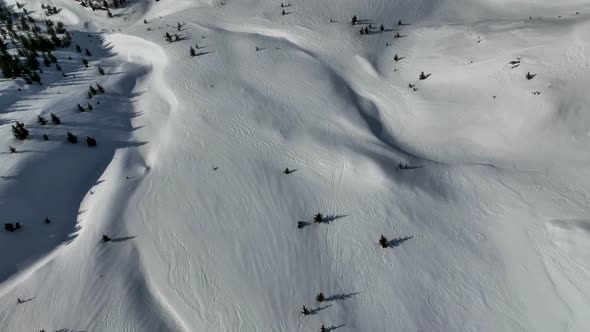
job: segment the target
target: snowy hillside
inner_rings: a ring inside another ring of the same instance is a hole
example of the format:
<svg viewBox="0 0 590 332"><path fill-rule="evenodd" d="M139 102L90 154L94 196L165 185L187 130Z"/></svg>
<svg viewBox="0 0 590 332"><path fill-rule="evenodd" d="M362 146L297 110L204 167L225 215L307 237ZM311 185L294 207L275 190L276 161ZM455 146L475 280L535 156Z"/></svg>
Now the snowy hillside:
<svg viewBox="0 0 590 332"><path fill-rule="evenodd" d="M0 233L0 331L319 331L323 324L327 331L590 331L590 151L590 34L590 4L585 0L326 0L281 2L277 0L128 0L102 8L102 1L34 0L23 3L7 0L7 7L47 31L47 19L64 22L73 44L53 50L57 63L43 64L46 52L38 52L41 84L26 82L26 77L0 79L0 209L3 223L18 224L23 228ZM11 57L24 47L9 33L1 35ZM31 133L22 141L11 134L17 120ZM38 115L50 120L52 112L62 123L39 124ZM78 136L78 144L67 143L66 131ZM384 249L378 242L382 234L388 239ZM317 212L324 216L323 222L313 222ZM47 16L47 4L59 9ZM96 146L87 146L87 137L96 139ZM306 316L300 312L304 305L312 311ZM327 299L316 303L320 291Z"/></svg>

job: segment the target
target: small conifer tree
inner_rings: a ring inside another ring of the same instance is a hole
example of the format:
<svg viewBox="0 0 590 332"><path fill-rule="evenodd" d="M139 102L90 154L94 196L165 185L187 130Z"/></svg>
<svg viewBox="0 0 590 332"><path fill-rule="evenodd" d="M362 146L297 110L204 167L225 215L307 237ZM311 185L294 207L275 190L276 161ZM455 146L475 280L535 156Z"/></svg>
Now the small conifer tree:
<svg viewBox="0 0 590 332"><path fill-rule="evenodd" d="M78 141L77 136L71 133L72 132L67 132L67 141L72 144L76 144Z"/></svg>
<svg viewBox="0 0 590 332"><path fill-rule="evenodd" d="M382 248L387 248L388 246L388 239L384 236L382 234L379 240L379 243Z"/></svg>
<svg viewBox="0 0 590 332"><path fill-rule="evenodd" d="M316 298L316 301L320 303L325 301L325 295L321 292L317 294L315 300Z"/></svg>
<svg viewBox="0 0 590 332"><path fill-rule="evenodd" d="M314 217L314 222L316 223L320 223L324 221L324 217L321 213L317 213Z"/></svg>
<svg viewBox="0 0 590 332"><path fill-rule="evenodd" d="M53 113L50 114L51 118L53 124L57 125L61 124L61 120L60 117L59 117Z"/></svg>

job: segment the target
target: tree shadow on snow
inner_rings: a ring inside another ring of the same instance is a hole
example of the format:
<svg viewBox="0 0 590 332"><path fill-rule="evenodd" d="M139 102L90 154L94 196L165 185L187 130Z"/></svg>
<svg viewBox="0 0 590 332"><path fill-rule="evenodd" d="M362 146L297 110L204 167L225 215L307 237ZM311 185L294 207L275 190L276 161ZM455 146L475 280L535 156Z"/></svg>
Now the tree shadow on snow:
<svg viewBox="0 0 590 332"><path fill-rule="evenodd" d="M337 326L333 326L326 328L326 330L328 332L333 331L340 328L345 326L347 324L342 324Z"/></svg>
<svg viewBox="0 0 590 332"><path fill-rule="evenodd" d="M408 237L398 238L390 240L387 245L389 247L397 247L401 245L403 243L413 238L415 236L410 236Z"/></svg>
<svg viewBox="0 0 590 332"><path fill-rule="evenodd" d="M327 306L320 307L310 310L309 315L314 315L323 310L328 308L332 306L330 303L329 305L325 305Z"/></svg>
<svg viewBox="0 0 590 332"><path fill-rule="evenodd" d="M325 217L324 218L323 223L328 223L328 224L339 219L340 219L344 218L348 216L348 214L343 214L339 215L329 215Z"/></svg>
<svg viewBox="0 0 590 332"><path fill-rule="evenodd" d="M350 298L356 295L361 293L359 292L354 292L352 293L347 293L335 294L330 296L325 299L327 301L342 301Z"/></svg>
<svg viewBox="0 0 590 332"><path fill-rule="evenodd" d="M122 242L130 240L135 238L137 236L130 236L126 237L121 237L113 239L112 238L110 242Z"/></svg>

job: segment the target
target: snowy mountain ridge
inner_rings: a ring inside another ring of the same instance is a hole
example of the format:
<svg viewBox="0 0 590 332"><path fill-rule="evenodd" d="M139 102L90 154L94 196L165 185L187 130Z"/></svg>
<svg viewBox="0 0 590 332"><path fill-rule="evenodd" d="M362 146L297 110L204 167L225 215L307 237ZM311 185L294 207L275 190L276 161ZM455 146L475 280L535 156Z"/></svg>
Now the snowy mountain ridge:
<svg viewBox="0 0 590 332"><path fill-rule="evenodd" d="M17 16L30 17L46 33L49 19L62 22L72 38L72 45L53 50L57 63L43 64L48 52L38 52L40 83L27 84L25 76L0 80L0 139L7 152L0 153L0 208L5 223L18 223L22 228L0 233L0 331L309 331L403 331L587 331L590 302L588 242L589 142L588 87L590 6L587 1L427 0L333 0L284 2L264 0L181 0L98 2L51 0L59 12L47 15L46 3L33 0L26 3L7 2ZM23 46L9 33L1 36L13 56ZM11 135L17 120L31 133L23 141ZM51 113L61 118L61 124L40 124L38 116L51 120ZM77 145L66 141L67 131L78 137ZM87 145L87 136L96 140L96 146ZM325 220L313 222L319 212ZM325 301L315 301L321 291Z"/></svg>

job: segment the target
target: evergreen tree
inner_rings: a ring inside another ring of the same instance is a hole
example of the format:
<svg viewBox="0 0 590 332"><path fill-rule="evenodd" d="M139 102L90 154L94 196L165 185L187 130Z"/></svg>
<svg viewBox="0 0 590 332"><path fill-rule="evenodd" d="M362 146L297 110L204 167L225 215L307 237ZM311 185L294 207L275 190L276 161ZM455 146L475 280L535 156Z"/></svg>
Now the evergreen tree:
<svg viewBox="0 0 590 332"><path fill-rule="evenodd" d="M383 23L380 27L380 31L384 31L384 28L385 30Z"/></svg>
<svg viewBox="0 0 590 332"><path fill-rule="evenodd" d="M527 80L531 80L532 79L537 75L533 74L529 73L531 72L527 72L526 76L525 76Z"/></svg>
<svg viewBox="0 0 590 332"><path fill-rule="evenodd" d="M89 147L93 147L97 145L97 143L95 139L88 136L87 137L86 142Z"/></svg>
<svg viewBox="0 0 590 332"><path fill-rule="evenodd" d="M109 236L105 235L102 236L102 241L105 242L111 241L111 238Z"/></svg>
<svg viewBox="0 0 590 332"><path fill-rule="evenodd" d="M45 141L48 141L49 139L47 135L45 134L44 133L43 137Z"/></svg>
<svg viewBox="0 0 590 332"><path fill-rule="evenodd" d="M85 112L86 110L79 104L77 104L78 111L81 112Z"/></svg>
<svg viewBox="0 0 590 332"><path fill-rule="evenodd" d="M387 248L389 244L388 243L388 239L384 236L382 234L379 240L379 244L380 244L382 248Z"/></svg>
<svg viewBox="0 0 590 332"><path fill-rule="evenodd" d="M283 8L282 13L283 16L287 14L286 13L284 9Z"/></svg>
<svg viewBox="0 0 590 332"><path fill-rule="evenodd" d="M15 148L11 146L9 146L9 149L10 153L17 153L17 152L16 148Z"/></svg>
<svg viewBox="0 0 590 332"><path fill-rule="evenodd" d="M86 47L85 52L86 56L92 56L92 55L88 49Z"/></svg>
<svg viewBox="0 0 590 332"><path fill-rule="evenodd" d="M77 52L80 53L82 52L80 51L82 51L80 46L77 44L75 46Z"/></svg>
<svg viewBox="0 0 590 332"><path fill-rule="evenodd" d="M14 232L16 230L13 224L11 223L5 223L5 230L8 232Z"/></svg>
<svg viewBox="0 0 590 332"><path fill-rule="evenodd" d="M90 84L89 89L89 93L92 95L96 95L98 93L96 89L92 86Z"/></svg>
<svg viewBox="0 0 590 332"><path fill-rule="evenodd" d="M353 16L351 21L352 25L356 25L358 20L357 16L355 15Z"/></svg>
<svg viewBox="0 0 590 332"><path fill-rule="evenodd" d="M69 143L76 144L78 141L77 136L71 133L72 132L67 132L67 140Z"/></svg>
<svg viewBox="0 0 590 332"><path fill-rule="evenodd" d="M190 54L192 57L196 56L196 52L194 48L191 46L190 49Z"/></svg>
<svg viewBox="0 0 590 332"><path fill-rule="evenodd" d="M50 224L51 223L50 219L46 217L44 221L45 224Z"/></svg>
<svg viewBox="0 0 590 332"><path fill-rule="evenodd" d="M309 309L305 307L307 306L303 305L302 310L302 314L305 315L309 315L310 313Z"/></svg>
<svg viewBox="0 0 590 332"><path fill-rule="evenodd" d="M103 94L105 93L105 89L98 83L97 84L97 88L100 93Z"/></svg>
<svg viewBox="0 0 590 332"><path fill-rule="evenodd" d="M100 75L105 75L105 71L99 66L98 67L98 71Z"/></svg>
<svg viewBox="0 0 590 332"><path fill-rule="evenodd" d="M89 103L87 105L88 110L91 111L93 110L93 106Z"/></svg>
<svg viewBox="0 0 590 332"><path fill-rule="evenodd" d="M397 54L397 52L394 57L394 61L396 61L396 62L400 60Z"/></svg>
<svg viewBox="0 0 590 332"><path fill-rule="evenodd" d="M83 65L84 64L87 69L88 67L88 61L87 60L83 58L82 61Z"/></svg>
<svg viewBox="0 0 590 332"><path fill-rule="evenodd" d="M316 223L320 223L324 221L324 217L321 213L317 213L314 217L314 222Z"/></svg>
<svg viewBox="0 0 590 332"><path fill-rule="evenodd" d="M56 125L57 125L61 124L61 120L58 116L53 113L50 113L52 123Z"/></svg>
<svg viewBox="0 0 590 332"><path fill-rule="evenodd" d="M47 124L48 121L43 116L39 115L37 121L40 125L44 125Z"/></svg>
<svg viewBox="0 0 590 332"><path fill-rule="evenodd" d="M325 297L323 293L321 292L317 294L315 299L316 301L321 303L321 302L325 301Z"/></svg>
<svg viewBox="0 0 590 332"><path fill-rule="evenodd" d="M13 124L12 127L13 136L16 138L21 140L25 140L29 135L29 131L24 127L24 123L23 123L16 121L14 126Z"/></svg>

